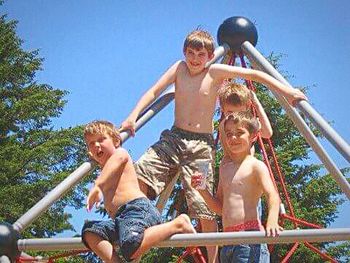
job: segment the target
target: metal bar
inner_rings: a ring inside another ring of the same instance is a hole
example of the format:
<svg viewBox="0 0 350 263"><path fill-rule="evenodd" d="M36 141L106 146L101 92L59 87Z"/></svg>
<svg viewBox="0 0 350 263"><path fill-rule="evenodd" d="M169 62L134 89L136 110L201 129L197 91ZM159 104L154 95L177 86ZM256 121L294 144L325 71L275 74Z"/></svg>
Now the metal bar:
<svg viewBox="0 0 350 263"><path fill-rule="evenodd" d="M333 145L343 156L350 163L350 147L348 143L323 119L321 115L318 114L307 101L299 101L296 105L312 122L325 136ZM284 77L263 57L256 48L247 41L242 44L242 48L244 52L250 60L262 70L288 86L292 87Z"/></svg>
<svg viewBox="0 0 350 263"><path fill-rule="evenodd" d="M178 234L174 235L168 239L163 241L156 246L159 247L178 247L197 246L220 245L254 244L263 243L273 244L286 243L293 243L301 241L316 242L326 242L335 241L350 240L350 228L336 228L332 229L313 229L291 230L286 230L281 232L280 236L276 237L266 237L264 232L260 231L238 232L228 232L220 233L216 232L208 233L184 234ZM62 250L66 249L71 250L75 250L86 249L80 238L46 238L44 239L21 239L17 241L19 251L31 250L34 251L47 251Z"/></svg>
<svg viewBox="0 0 350 263"><path fill-rule="evenodd" d="M229 45L225 43L222 43L224 44L218 47L214 50L213 55L214 55L212 59L206 63L205 68L209 67L209 66L217 61L227 53L230 49Z"/></svg>
<svg viewBox="0 0 350 263"><path fill-rule="evenodd" d="M177 181L179 177L180 173L177 173L172 179L167 186L162 192L157 201L156 207L157 207L160 212L161 214L163 210L165 206L165 205L169 198Z"/></svg>
<svg viewBox="0 0 350 263"><path fill-rule="evenodd" d="M141 113L136 122L136 126L135 130L137 131L141 128L149 121L159 112L173 100L175 95L175 90L174 86L172 86L166 90L161 97L152 104ZM123 132L120 134L123 142L125 142L130 136L129 132Z"/></svg>
<svg viewBox="0 0 350 263"><path fill-rule="evenodd" d="M81 181L81 179L93 169L94 165L92 162L85 162L78 168L73 172L43 198L16 221L13 225L14 229L21 233L25 228L49 208L52 204L63 196L66 192L72 188ZM174 89L170 89L142 113L138 119L136 123L136 130L140 129L143 125L151 119L161 110L174 99ZM130 137L128 132L121 132L122 141L124 142Z"/></svg>
<svg viewBox="0 0 350 263"><path fill-rule="evenodd" d="M326 152L315 136L297 111L289 105L285 98L277 93L272 91L272 92L285 110L296 126L300 132L319 157L324 164L327 169L336 181L342 190L350 200L350 185L346 179ZM247 41L242 44L242 49L248 58L257 66L263 71L269 74L278 80L291 87L291 86L283 77L248 41ZM298 107L304 110L305 107L301 107L301 105L308 104L306 101L301 101L297 103ZM318 126L315 122L314 124ZM329 133L327 137L330 135Z"/></svg>
<svg viewBox="0 0 350 263"><path fill-rule="evenodd" d="M42 199L17 220L13 225L14 229L21 232L31 223L38 217L48 209L54 202L60 198L69 190L73 187L93 168L93 164L89 162L85 162L77 169L66 178L58 185L52 190Z"/></svg>
<svg viewBox="0 0 350 263"><path fill-rule="evenodd" d="M336 263L338 262L331 257L325 253L323 252L319 249L312 245L308 242L304 242L305 247L306 246L311 250L317 253L318 254L324 259L331 261L332 263Z"/></svg>
<svg viewBox="0 0 350 263"><path fill-rule="evenodd" d="M297 243L295 243L287 254L283 259L281 262L281 263L285 263L288 262L289 259L294 253L297 249L299 245L298 241Z"/></svg>

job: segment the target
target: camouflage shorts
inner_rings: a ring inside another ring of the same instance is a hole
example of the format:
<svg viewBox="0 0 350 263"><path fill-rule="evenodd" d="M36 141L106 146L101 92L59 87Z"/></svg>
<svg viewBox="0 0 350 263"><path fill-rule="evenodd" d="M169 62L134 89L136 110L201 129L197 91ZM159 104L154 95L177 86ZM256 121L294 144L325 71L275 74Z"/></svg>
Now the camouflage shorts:
<svg viewBox="0 0 350 263"><path fill-rule="evenodd" d="M198 218L212 220L215 218L214 214L210 211L205 202L197 190L191 187L191 177L196 169L196 160L206 160L213 164L213 154L214 143L212 134L195 133L183 130L173 126L172 129L163 131L161 135L160 140L150 147L147 151L135 164L135 168L139 179L152 188L157 196L162 192L174 176L179 172L189 211L189 215L194 218ZM208 191L212 192L214 183L213 178L213 168L210 164L209 174L206 182Z"/></svg>

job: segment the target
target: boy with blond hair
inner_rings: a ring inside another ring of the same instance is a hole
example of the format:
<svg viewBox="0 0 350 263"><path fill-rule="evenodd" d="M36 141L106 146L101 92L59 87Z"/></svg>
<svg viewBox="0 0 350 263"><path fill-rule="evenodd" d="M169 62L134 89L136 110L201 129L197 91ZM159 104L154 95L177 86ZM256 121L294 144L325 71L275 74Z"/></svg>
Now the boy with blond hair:
<svg viewBox="0 0 350 263"><path fill-rule="evenodd" d="M139 257L152 247L176 233L196 233L188 216L183 214L169 222L161 224L161 217L158 211L140 189L132 160L127 151L121 147L121 139L117 130L112 123L105 121L95 121L90 123L85 127L84 136L88 149L89 156L98 163L102 170L91 189L87 198L87 208L89 212L95 204L99 204L103 199L105 208L108 214L113 221L105 221L88 223L83 227L82 238L87 247L94 251L104 262L120 262L118 257L114 249L114 243L119 244L120 250L123 257L128 261L130 261Z"/></svg>
<svg viewBox="0 0 350 263"><path fill-rule="evenodd" d="M277 236L283 229L278 223L278 217L280 200L277 192L269 175L268 169L264 163L250 154L250 149L259 129L259 124L257 119L248 112L240 112L236 113L232 113L225 117L223 124L230 160L220 167L218 189L214 197L208 189L198 190L212 211L222 216L223 228L224 232L240 231L256 231L263 230L256 207L262 194L266 196L269 209L266 226L266 236ZM236 262L269 262L268 254L261 253L262 248L262 244L238 245L224 246L221 251L220 256L221 263ZM197 171L192 178L192 185L195 189L200 185L201 175Z"/></svg>
<svg viewBox="0 0 350 263"><path fill-rule="evenodd" d="M219 89L218 93L220 108L221 108L222 118L226 116L231 113L248 111L251 112L253 107L255 110L260 126L259 132L262 138L270 138L273 133L271 125L265 111L260 102L253 91L249 90L246 85L238 83L232 82L227 82ZM223 129L223 122L220 122L219 129L219 135L224 155L221 164L224 164L228 157L227 152L226 140L224 140L220 137L225 136ZM252 146L251 153L254 154L255 152L254 146Z"/></svg>
<svg viewBox="0 0 350 263"><path fill-rule="evenodd" d="M173 128L162 132L160 140L148 149L135 165L136 170L140 184L141 190L149 196L158 196L165 187L179 171L181 175L181 181L184 189L190 217L199 219L203 232L212 232L217 231L215 216L208 208L198 191L191 187L191 176L197 169L196 161L204 160L212 163L212 154L214 147L212 118L214 114L218 90L225 79L238 77L256 81L269 86L273 90L285 96L289 103L306 98L302 92L296 89L290 88L263 72L250 69L218 64L214 64L206 68L205 64L213 58L214 40L208 32L201 30L195 30L186 37L183 48L185 59L174 63L141 98L125 121L121 124L121 130L129 130L131 135L135 135L135 126L136 120L140 113L157 98L171 84L175 83L175 118ZM216 248L207 247L209 262L214 262L217 252ZM208 189L213 189L213 175L212 170L210 166L207 184Z"/></svg>

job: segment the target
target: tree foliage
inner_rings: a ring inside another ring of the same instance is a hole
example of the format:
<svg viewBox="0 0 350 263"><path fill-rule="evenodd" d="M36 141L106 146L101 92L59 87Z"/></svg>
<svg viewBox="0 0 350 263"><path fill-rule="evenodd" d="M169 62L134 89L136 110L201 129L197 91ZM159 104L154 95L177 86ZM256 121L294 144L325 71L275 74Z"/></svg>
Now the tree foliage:
<svg viewBox="0 0 350 263"><path fill-rule="evenodd" d="M47 84L40 84L35 81L35 73L41 69L43 59L39 57L39 50L27 51L22 49L22 41L16 34L16 21L7 21L6 16L2 15L0 19L0 151L0 221L13 223L47 194L52 189L64 179L86 158L82 137L82 128L78 127L56 130L53 125L53 119L59 117L66 102L65 97L68 92L56 89ZM73 226L69 222L71 215L63 211L67 205L77 208L82 207L82 201L84 197L84 184L80 184L76 188L54 204L51 208L30 225L22 234L23 238L42 237L50 237L65 230L72 230Z"/></svg>

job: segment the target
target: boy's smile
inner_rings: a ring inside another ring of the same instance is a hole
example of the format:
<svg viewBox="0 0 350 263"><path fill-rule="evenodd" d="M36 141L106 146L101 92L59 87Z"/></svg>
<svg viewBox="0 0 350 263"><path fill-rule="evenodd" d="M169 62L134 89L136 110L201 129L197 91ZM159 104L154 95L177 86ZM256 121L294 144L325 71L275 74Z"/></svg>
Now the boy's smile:
<svg viewBox="0 0 350 263"><path fill-rule="evenodd" d="M251 145L251 137L249 131L245 128L240 125L236 124L232 122L228 122L225 126L225 133L229 150L233 153L241 153L246 151L249 152Z"/></svg>
<svg viewBox="0 0 350 263"><path fill-rule="evenodd" d="M206 63L210 60L212 56L209 56L208 51L204 48L198 49L200 50L189 47L187 47L184 54L186 63L191 75L199 74L200 73L204 70L205 66Z"/></svg>

